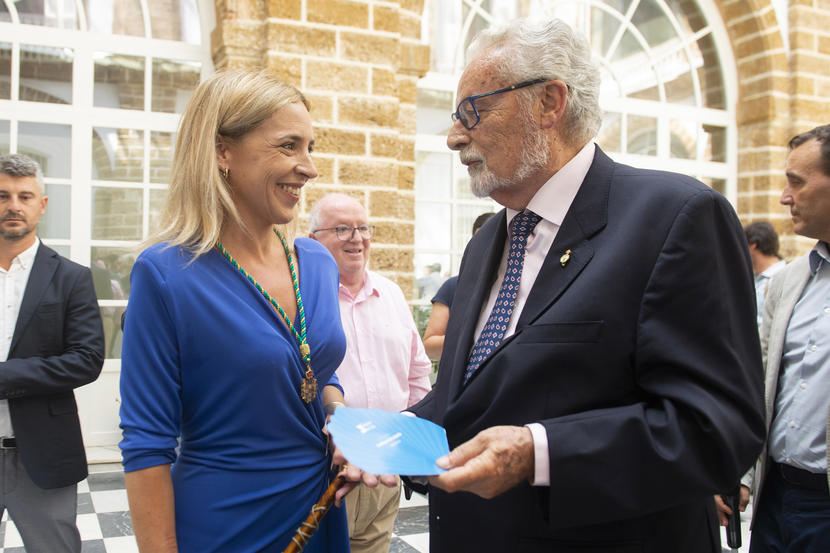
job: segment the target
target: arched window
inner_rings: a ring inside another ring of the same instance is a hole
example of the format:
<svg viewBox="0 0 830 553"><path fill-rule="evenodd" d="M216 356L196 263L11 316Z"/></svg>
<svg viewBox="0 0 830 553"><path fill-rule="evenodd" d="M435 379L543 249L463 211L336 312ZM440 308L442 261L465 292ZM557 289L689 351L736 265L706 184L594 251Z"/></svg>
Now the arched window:
<svg viewBox="0 0 830 553"><path fill-rule="evenodd" d="M431 46L431 71L419 82L416 151L416 227L415 262L417 275L427 272L429 264L440 263L446 274L456 273L475 215L501 206L471 196L466 170L446 147L445 141L455 106L455 92L459 76L463 70L466 47L477 32L495 23L519 17L559 17L587 36L602 75L600 102L605 118L596 143L615 160L637 166L671 170L696 177L736 201L736 139L734 126L735 70L725 71L722 60L733 60L725 30L712 0L427 0L422 36ZM430 298L424 297L419 302L426 304Z"/></svg>
<svg viewBox="0 0 830 553"><path fill-rule="evenodd" d="M3 0L0 9L0 153L24 153L38 160L43 167L50 203L38 230L41 239L64 255L93 268L107 335L107 358L120 358L120 334L118 322L129 292L129 270L136 253L132 249L150 231L167 187L177 115L202 76L213 70L202 40L206 30L201 27L196 0Z"/></svg>
<svg viewBox="0 0 830 553"><path fill-rule="evenodd" d="M150 233L166 193L179 112L201 79L213 72L207 41L214 19L214 4L201 0L0 0L0 154L23 153L35 158L43 167L49 204L37 231L42 240L65 256L91 267L104 323L107 357L102 375L96 382L77 391L86 445L112 445L118 441L117 397L121 342L120 319L129 295L129 272L137 253L135 246Z"/></svg>

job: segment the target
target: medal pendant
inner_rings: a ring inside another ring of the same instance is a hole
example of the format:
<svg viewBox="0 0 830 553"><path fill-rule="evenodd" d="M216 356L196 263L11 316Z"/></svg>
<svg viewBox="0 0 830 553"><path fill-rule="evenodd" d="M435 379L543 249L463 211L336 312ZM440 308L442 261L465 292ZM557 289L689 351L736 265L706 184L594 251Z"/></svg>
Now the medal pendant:
<svg viewBox="0 0 830 553"><path fill-rule="evenodd" d="M304 378L301 383L301 397L306 403L310 403L316 398L317 394L317 381L316 377L307 374Z"/></svg>

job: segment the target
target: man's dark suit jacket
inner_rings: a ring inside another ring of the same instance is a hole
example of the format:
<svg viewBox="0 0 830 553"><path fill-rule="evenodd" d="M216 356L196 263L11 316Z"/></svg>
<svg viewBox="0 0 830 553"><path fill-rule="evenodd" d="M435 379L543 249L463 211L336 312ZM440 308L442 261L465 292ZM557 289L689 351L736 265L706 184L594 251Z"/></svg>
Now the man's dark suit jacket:
<svg viewBox="0 0 830 553"><path fill-rule="evenodd" d="M566 216L521 313L515 334L504 341L464 386L462 382L477 320L493 283L506 239L505 212L491 218L469 243L463 259L435 387L427 397L410 410L445 427L452 448L491 426L540 423L546 428L550 458L550 487L534 487L524 483L489 501L465 492L452 494L430 489L430 550L434 553L493 551L703 553L721 551L712 494L732 488L756 458L764 438L762 376L752 271L742 227L726 199L697 181L681 175L637 169L614 163L598 147L593 163ZM569 260L559 260L570 249Z"/></svg>
<svg viewBox="0 0 830 553"><path fill-rule="evenodd" d="M95 380L100 373L104 358L104 340L102 324L90 270L60 256L53 250L41 243L37 251L23 297L11 344L7 361L0 363L0 399L7 399L20 458L30 477L40 487L46 489L68 486L78 482L87 476L87 464L73 389Z"/></svg>

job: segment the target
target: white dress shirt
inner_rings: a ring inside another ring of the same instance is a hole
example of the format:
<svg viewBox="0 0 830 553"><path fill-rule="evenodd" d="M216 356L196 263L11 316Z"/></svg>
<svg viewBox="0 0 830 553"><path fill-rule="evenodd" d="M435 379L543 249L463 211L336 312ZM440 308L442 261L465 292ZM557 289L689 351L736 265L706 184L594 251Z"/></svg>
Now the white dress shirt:
<svg viewBox="0 0 830 553"><path fill-rule="evenodd" d="M513 312L503 339L515 333L517 323L530 292L559 229L593 161L595 152L595 143L589 142L542 186L528 203L527 208L542 217L527 240L521 278ZM534 485L545 486L549 485L549 458L547 436L543 426L538 423L527 424L533 436L535 457ZM497 276L491 289L489 297L481 311L475 332L473 343L476 342L484 327L495 303L507 264L509 245L509 238L505 245ZM508 232L513 218L518 212L508 207L506 211Z"/></svg>
<svg viewBox="0 0 830 553"><path fill-rule="evenodd" d="M409 306L401 289L397 284L377 273L367 270L364 274L364 286L353 296L341 282L339 289L339 300L341 320L347 343L345 355L336 373L343 389L346 402L350 407L375 408L391 411L400 411L420 401L431 389L429 377L433 367L425 352Z"/></svg>
<svg viewBox="0 0 830 553"><path fill-rule="evenodd" d="M5 362L8 358L9 351L25 289L29 278L36 253L40 243L36 236L34 244L14 258L8 270L0 268L0 321L0 362ZM2 399L0 403L0 437L10 437L14 436L8 405L8 400Z"/></svg>

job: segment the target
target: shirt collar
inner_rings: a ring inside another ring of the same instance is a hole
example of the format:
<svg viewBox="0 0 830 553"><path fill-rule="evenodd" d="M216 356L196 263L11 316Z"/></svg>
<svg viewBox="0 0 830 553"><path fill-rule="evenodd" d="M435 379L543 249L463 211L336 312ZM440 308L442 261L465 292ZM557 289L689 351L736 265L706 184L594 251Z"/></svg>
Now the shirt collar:
<svg viewBox="0 0 830 553"><path fill-rule="evenodd" d="M373 285L371 274L368 269L364 271L364 282L363 287L359 290L357 294L353 296L349 290L341 283L339 286L340 293L356 301L360 299L367 298L373 295L378 296L380 295L380 290Z"/></svg>
<svg viewBox="0 0 830 553"><path fill-rule="evenodd" d="M593 161L596 147L593 141L589 141L578 153L561 168L537 191L528 204L527 208L546 220L560 227ZM511 221L518 211L508 208L506 210L508 229Z"/></svg>
<svg viewBox="0 0 830 553"><path fill-rule="evenodd" d="M23 269L28 269L32 265L38 248L40 243L39 238L36 236L33 244L28 248L19 254L16 258L12 260L12 265L18 262Z"/></svg>
<svg viewBox="0 0 830 553"><path fill-rule="evenodd" d="M810 253L809 256L810 269L812 274L815 275L823 260L825 263L830 262L830 252L828 249L828 243L821 241L819 241Z"/></svg>

